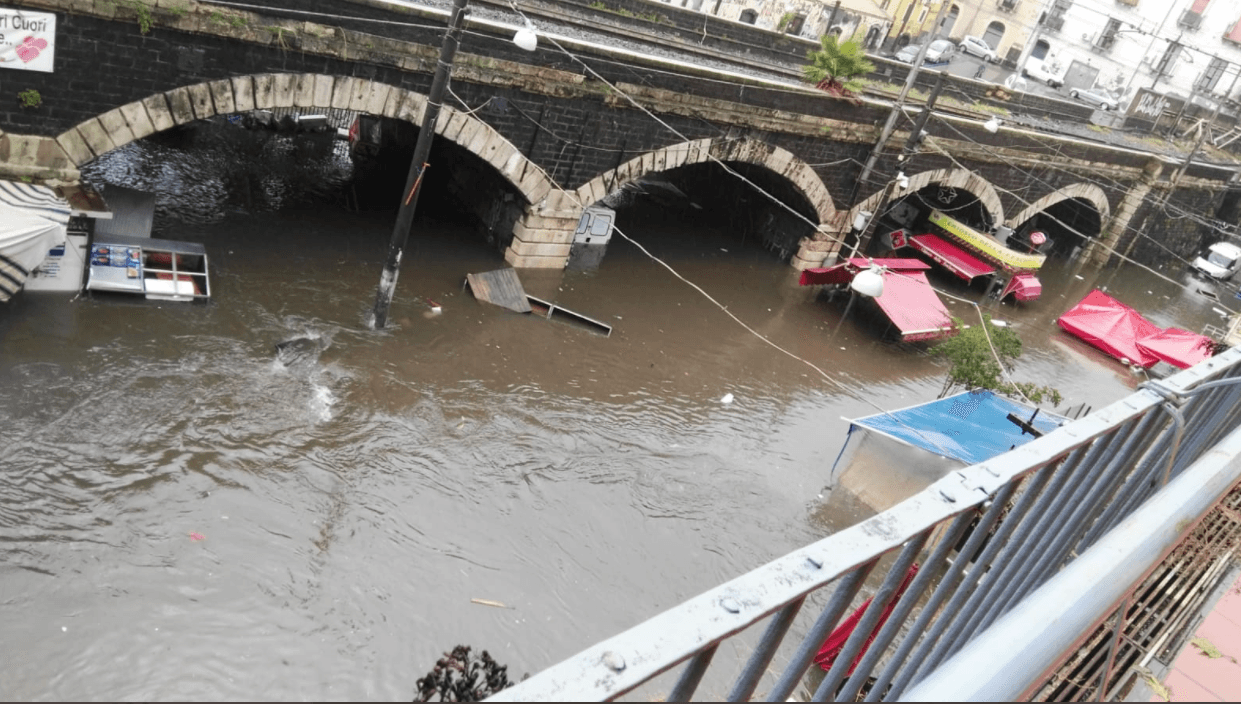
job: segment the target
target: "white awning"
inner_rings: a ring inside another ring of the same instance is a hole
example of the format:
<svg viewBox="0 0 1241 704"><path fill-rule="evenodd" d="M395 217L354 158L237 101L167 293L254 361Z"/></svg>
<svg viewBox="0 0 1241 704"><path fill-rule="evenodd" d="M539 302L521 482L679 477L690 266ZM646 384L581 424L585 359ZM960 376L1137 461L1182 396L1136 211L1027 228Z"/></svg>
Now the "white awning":
<svg viewBox="0 0 1241 704"><path fill-rule="evenodd" d="M52 248L64 244L70 212L69 204L48 187L0 180L0 302L8 301L22 287L28 275L43 262Z"/></svg>

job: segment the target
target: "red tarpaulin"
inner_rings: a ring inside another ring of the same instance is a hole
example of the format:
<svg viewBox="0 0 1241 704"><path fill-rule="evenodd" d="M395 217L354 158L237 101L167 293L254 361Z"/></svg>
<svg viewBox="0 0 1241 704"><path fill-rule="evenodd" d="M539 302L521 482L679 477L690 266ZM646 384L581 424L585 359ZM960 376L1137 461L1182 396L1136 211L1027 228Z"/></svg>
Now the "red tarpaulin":
<svg viewBox="0 0 1241 704"><path fill-rule="evenodd" d="M825 671L830 671L848 639L857 627L866 610L872 602L868 599L830 634L816 655L813 661ZM866 642L851 664L846 676L851 675L906 590L918 570L918 565L913 563L908 570L902 583L882 613L880 618L872 630Z"/></svg>
<svg viewBox="0 0 1241 704"><path fill-rule="evenodd" d="M829 267L802 271L800 285L843 284L850 282L856 274L872 265L881 267L885 292L874 300L883 312L900 331L904 341L917 341L934 339L951 333L953 324L951 316L922 271L931 267L918 259L898 258L872 259L855 258Z"/></svg>
<svg viewBox="0 0 1241 704"><path fill-rule="evenodd" d="M926 254L961 278L970 281L978 276L995 273L995 267L981 260L962 248L934 234L925 234L909 238L910 245Z"/></svg>
<svg viewBox="0 0 1241 704"><path fill-rule="evenodd" d="M906 341L930 340L950 333L953 325L951 315L929 283L924 273L911 271L884 271L884 292L874 300L896 327L901 331L902 339Z"/></svg>
<svg viewBox="0 0 1241 704"><path fill-rule="evenodd" d="M1209 337L1177 328L1169 328L1156 335L1141 340L1137 343L1143 350L1165 362L1182 369L1186 369L1212 356L1214 344Z"/></svg>
<svg viewBox="0 0 1241 704"><path fill-rule="evenodd" d="M1164 331L1143 317L1140 313L1096 289L1089 294L1078 304L1061 316L1057 321L1061 328L1115 357L1128 359L1130 363L1145 367L1153 366L1161 357L1142 347L1141 342L1164 335ZM1178 350L1183 339L1173 334L1164 340L1155 342L1155 348Z"/></svg>
<svg viewBox="0 0 1241 704"><path fill-rule="evenodd" d="M1041 294L1042 288L1041 283L1035 275L1031 274L1015 274L1006 286L1000 297L1002 301L1011 292L1017 300L1022 301L1036 300Z"/></svg>

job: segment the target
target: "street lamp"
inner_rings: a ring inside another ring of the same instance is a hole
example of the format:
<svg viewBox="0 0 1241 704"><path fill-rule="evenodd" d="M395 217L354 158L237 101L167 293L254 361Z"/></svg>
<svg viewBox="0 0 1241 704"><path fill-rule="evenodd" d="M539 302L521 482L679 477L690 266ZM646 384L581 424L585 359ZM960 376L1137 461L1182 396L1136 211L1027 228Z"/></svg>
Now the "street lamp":
<svg viewBox="0 0 1241 704"><path fill-rule="evenodd" d="M459 44L467 8L468 0L454 0L446 32L425 107L424 114L389 246L388 254L377 291L371 324L373 330L385 327L397 280L400 266L414 217L421 185L427 166L427 162L443 100L451 75L454 57ZM533 24L527 19L525 26L519 29L513 38L514 44L527 51L533 51L537 46L537 35Z"/></svg>
<svg viewBox="0 0 1241 704"><path fill-rule="evenodd" d="M531 52L537 48L537 35L532 24L527 20L526 25L515 34L513 41L518 47L526 51Z"/></svg>
<svg viewBox="0 0 1241 704"><path fill-rule="evenodd" d="M850 282L850 297L843 314L832 334L834 338L847 317L858 295L870 298L877 298L883 295L884 289L884 281L883 270L872 262L869 267L856 274Z"/></svg>

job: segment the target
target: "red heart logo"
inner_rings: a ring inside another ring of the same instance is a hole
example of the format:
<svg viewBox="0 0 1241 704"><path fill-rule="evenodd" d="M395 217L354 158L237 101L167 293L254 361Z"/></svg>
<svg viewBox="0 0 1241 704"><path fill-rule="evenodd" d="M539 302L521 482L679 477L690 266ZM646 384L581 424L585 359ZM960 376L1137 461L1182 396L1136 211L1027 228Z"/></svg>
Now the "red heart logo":
<svg viewBox="0 0 1241 704"><path fill-rule="evenodd" d="M23 40L16 48L16 53L23 62L28 63L38 57L42 50L46 49L48 45L47 41L42 38L36 38L32 36L27 36Z"/></svg>

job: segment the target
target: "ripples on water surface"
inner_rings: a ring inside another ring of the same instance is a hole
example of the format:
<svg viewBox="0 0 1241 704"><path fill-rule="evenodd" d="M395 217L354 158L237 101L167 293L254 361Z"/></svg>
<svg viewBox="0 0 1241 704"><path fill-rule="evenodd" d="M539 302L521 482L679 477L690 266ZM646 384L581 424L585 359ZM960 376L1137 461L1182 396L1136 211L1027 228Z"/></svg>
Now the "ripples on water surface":
<svg viewBox="0 0 1241 704"><path fill-rule="evenodd" d="M0 312L0 616L7 646L0 694L9 699L331 698L406 699L440 653L461 642L488 649L517 676L539 669L699 592L867 515L838 492L821 494L850 418L932 399L944 371L919 348L883 345L851 319L832 337L841 310L796 288L789 268L725 235L634 223L632 231L762 333L822 366L851 389L845 392L759 341L622 241L597 273L522 274L531 292L616 325L612 338L478 304L460 290L464 273L502 267L502 260L465 227L420 220L398 287L393 328L376 334L363 328L391 225L391 214L352 214L330 207L258 208L189 178L173 161L161 176L112 164L93 175L133 185L190 184L161 199L160 235L205 243L212 255L215 298L208 306L24 294ZM1205 301L1127 269L1123 276L1061 273L1041 303L1021 311L1000 307L1028 342L1017 376L1059 385L1073 403L1104 405L1129 391L1128 374L1054 332L1054 316L1103 281L1150 301L1159 323L1195 328L1216 318ZM319 358L285 368L274 361L273 343L304 334L327 343ZM442 303L444 314L430 318L423 297ZM471 597L503 602L505 610L470 603ZM190 215L174 220L178 199L187 200ZM298 193L289 183L263 192Z"/></svg>

